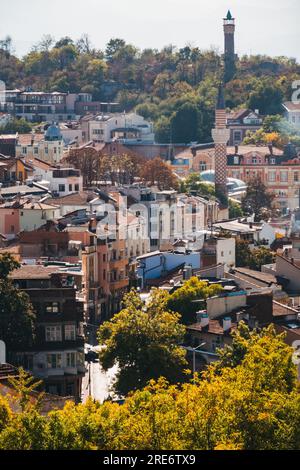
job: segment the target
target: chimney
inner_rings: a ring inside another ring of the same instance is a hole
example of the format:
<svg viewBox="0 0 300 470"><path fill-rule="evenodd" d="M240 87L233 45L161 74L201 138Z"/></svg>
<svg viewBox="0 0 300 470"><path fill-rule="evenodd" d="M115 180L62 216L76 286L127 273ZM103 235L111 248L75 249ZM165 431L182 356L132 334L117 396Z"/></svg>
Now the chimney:
<svg viewBox="0 0 300 470"><path fill-rule="evenodd" d="M238 153L239 147L236 143L235 148L235 155L239 154Z"/></svg>
<svg viewBox="0 0 300 470"><path fill-rule="evenodd" d="M269 152L270 150L270 155L273 155L273 144L271 143L269 145L268 143Z"/></svg>
<svg viewBox="0 0 300 470"><path fill-rule="evenodd" d="M223 320L223 329L224 333L225 331L229 331L231 328L231 318L229 317L225 317Z"/></svg>
<svg viewBox="0 0 300 470"><path fill-rule="evenodd" d="M2 364L6 364L6 346L4 342L5 341L0 340L0 365Z"/></svg>
<svg viewBox="0 0 300 470"><path fill-rule="evenodd" d="M200 324L201 328L204 328L208 326L209 324L209 318L207 313L202 313L200 317Z"/></svg>

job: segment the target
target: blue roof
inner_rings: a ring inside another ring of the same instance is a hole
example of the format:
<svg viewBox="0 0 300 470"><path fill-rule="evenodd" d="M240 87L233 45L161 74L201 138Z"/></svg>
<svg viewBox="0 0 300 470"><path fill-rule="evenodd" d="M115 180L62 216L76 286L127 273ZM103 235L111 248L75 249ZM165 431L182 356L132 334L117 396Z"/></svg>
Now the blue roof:
<svg viewBox="0 0 300 470"><path fill-rule="evenodd" d="M62 140L62 138L63 138L60 130L58 126L54 124L51 124L48 128L45 134L45 140L50 141Z"/></svg>

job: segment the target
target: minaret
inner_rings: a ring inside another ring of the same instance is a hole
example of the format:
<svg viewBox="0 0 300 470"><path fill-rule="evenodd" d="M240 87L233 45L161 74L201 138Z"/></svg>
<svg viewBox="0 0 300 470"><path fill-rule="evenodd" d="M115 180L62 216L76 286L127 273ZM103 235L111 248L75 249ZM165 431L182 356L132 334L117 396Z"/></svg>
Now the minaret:
<svg viewBox="0 0 300 470"><path fill-rule="evenodd" d="M215 143L215 186L216 196L220 202L221 209L227 209L228 207L227 175L227 143L230 137L230 130L226 128L226 115L224 95L224 87L222 82L219 87L215 116L215 127L212 131L212 136ZM222 217L226 219L226 216Z"/></svg>
<svg viewBox="0 0 300 470"><path fill-rule="evenodd" d="M229 9L227 15L223 20L224 36L225 43L224 52L224 62L225 66L224 79L225 83L231 80L234 76L236 70L236 66L235 62L236 60L234 39L235 29L235 20L232 16Z"/></svg>

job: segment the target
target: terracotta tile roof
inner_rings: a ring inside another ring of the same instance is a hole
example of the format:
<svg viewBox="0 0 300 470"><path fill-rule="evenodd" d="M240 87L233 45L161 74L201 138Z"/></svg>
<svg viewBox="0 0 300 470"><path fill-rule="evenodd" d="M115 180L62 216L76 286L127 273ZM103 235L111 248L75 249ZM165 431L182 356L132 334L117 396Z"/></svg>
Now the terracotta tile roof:
<svg viewBox="0 0 300 470"><path fill-rule="evenodd" d="M41 141L44 140L44 134L34 134L28 133L30 134L19 134L18 137L18 144L21 145L26 146L31 145L32 140L33 138L34 144L36 144Z"/></svg>
<svg viewBox="0 0 300 470"><path fill-rule="evenodd" d="M46 170L55 169L56 167L52 165L51 164L36 158L31 158L27 156L28 157L23 158L24 161L31 166L34 167Z"/></svg>
<svg viewBox="0 0 300 470"><path fill-rule="evenodd" d="M54 266L32 265L23 265L19 268L10 273L9 277L15 280L22 279L24 280L29 279L50 279L52 274L61 272L59 266Z"/></svg>
<svg viewBox="0 0 300 470"><path fill-rule="evenodd" d="M256 153L260 153L262 156L266 155L270 155L270 151L268 147L266 146L252 146L240 145L242 146L238 146L238 155L245 155L250 154L254 152ZM235 153L235 147L228 147L227 150L227 155L234 155ZM276 155L283 155L283 151L274 147L273 148L273 154Z"/></svg>
<svg viewBox="0 0 300 470"><path fill-rule="evenodd" d="M294 103L294 102L289 101L284 103L283 102L283 106L289 111L300 111L300 101Z"/></svg>
<svg viewBox="0 0 300 470"><path fill-rule="evenodd" d="M209 320L209 324L207 329L207 327L202 328L199 322L188 326L187 329L190 330L209 333L209 334L222 335L226 334L228 335L233 331L237 329L237 324L232 322L231 329L224 332L223 328L222 319L218 320Z"/></svg>
<svg viewBox="0 0 300 470"><path fill-rule="evenodd" d="M57 205L65 204L66 205L84 205L91 201L92 200L98 197L98 194L93 192L82 191L82 192L73 193L68 195L56 198L49 198L48 197L47 202Z"/></svg>

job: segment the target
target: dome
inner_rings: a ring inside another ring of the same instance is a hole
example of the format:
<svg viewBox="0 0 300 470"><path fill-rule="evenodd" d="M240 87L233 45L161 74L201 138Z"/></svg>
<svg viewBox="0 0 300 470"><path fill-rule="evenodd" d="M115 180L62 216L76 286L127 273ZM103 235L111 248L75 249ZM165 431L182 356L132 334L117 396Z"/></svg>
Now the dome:
<svg viewBox="0 0 300 470"><path fill-rule="evenodd" d="M62 135L59 127L55 124L54 123L50 125L46 131L45 136L45 140L48 141L55 141L62 140Z"/></svg>
<svg viewBox="0 0 300 470"><path fill-rule="evenodd" d="M245 182L239 179L228 177L227 180L227 187L229 192L236 192L246 190L247 186ZM214 170L207 170L200 173L201 179L205 182L209 183L214 184L215 178L215 174Z"/></svg>

